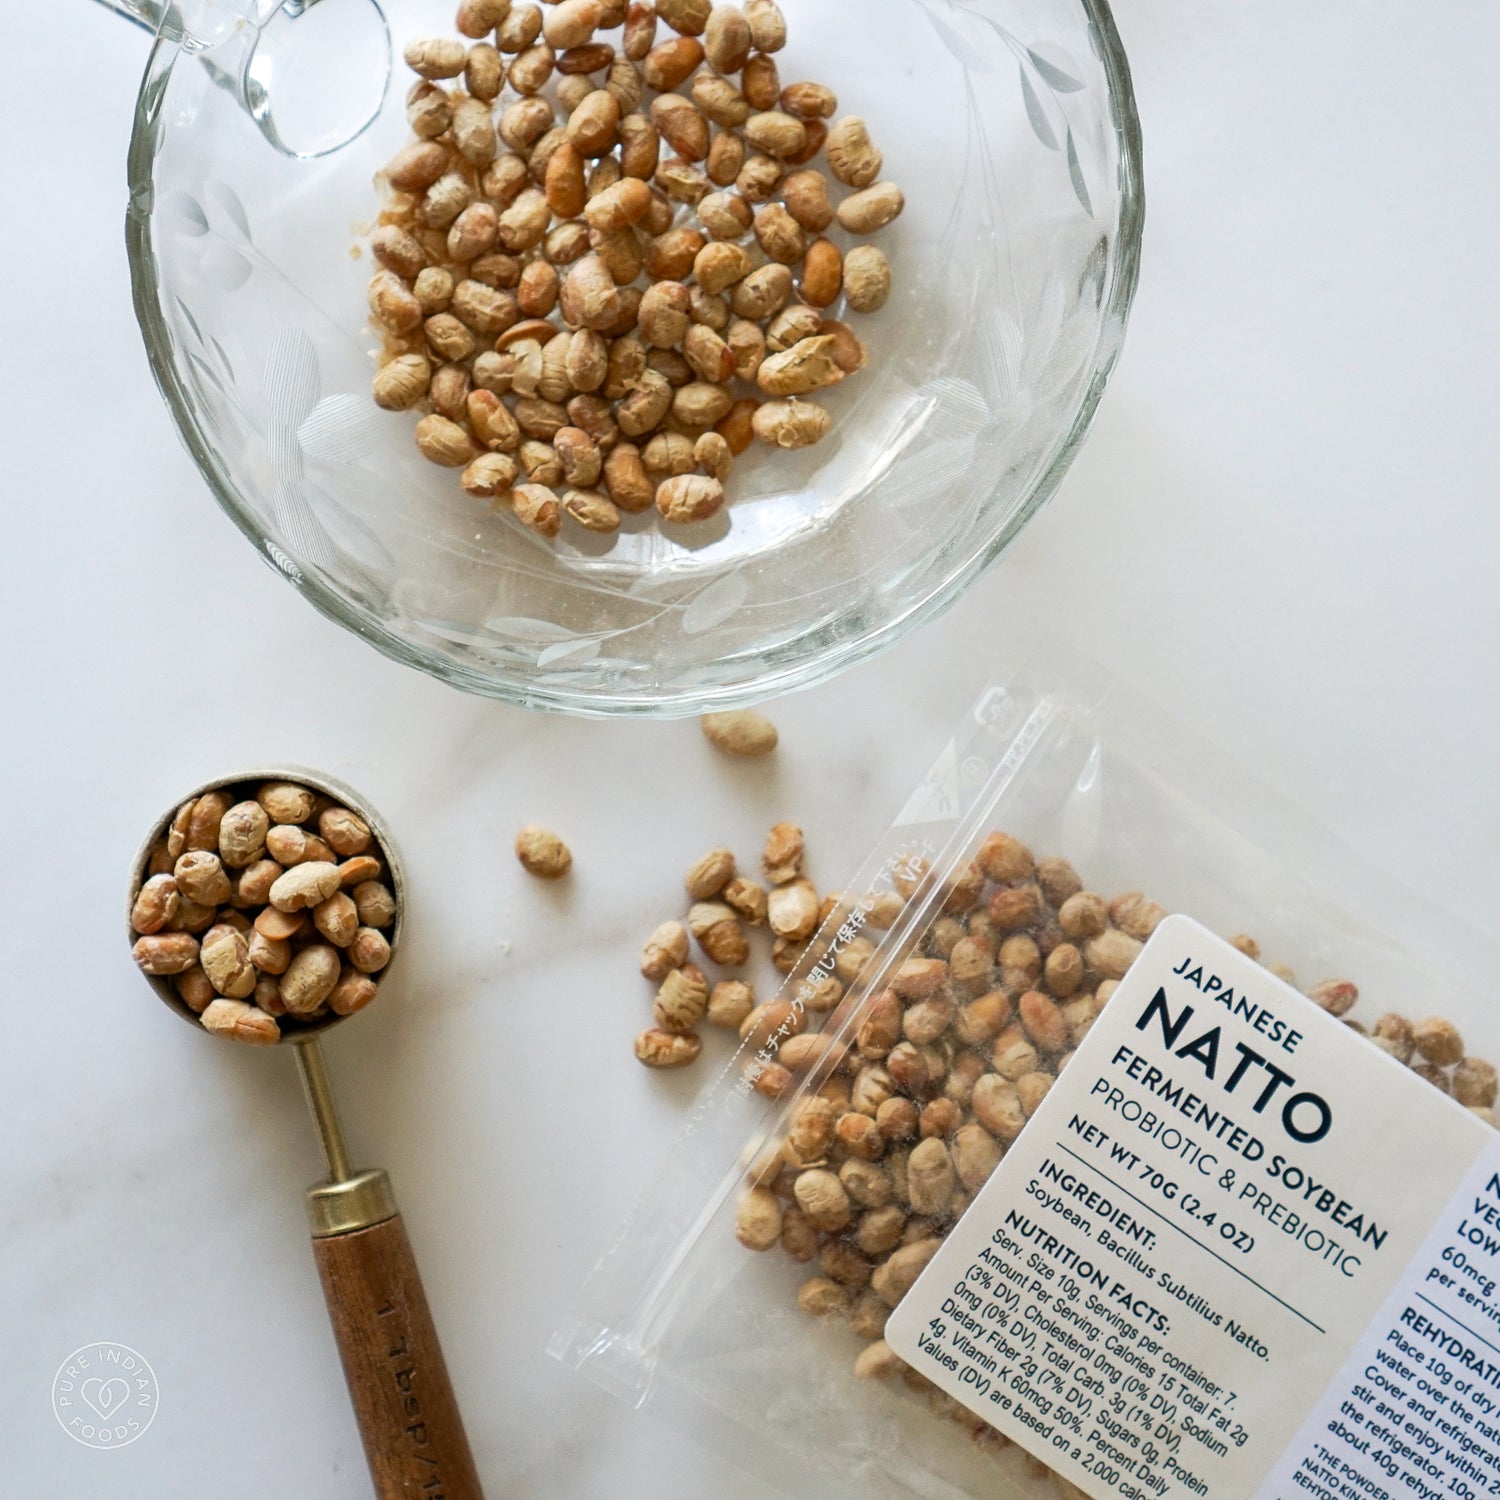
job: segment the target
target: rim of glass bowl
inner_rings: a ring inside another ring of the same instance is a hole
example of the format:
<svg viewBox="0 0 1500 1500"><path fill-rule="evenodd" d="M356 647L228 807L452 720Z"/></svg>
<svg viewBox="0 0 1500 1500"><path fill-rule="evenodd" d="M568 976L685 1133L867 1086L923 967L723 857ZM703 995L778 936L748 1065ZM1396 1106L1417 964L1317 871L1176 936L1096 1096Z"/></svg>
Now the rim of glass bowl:
<svg viewBox="0 0 1500 1500"><path fill-rule="evenodd" d="M1055 492L1089 430L1119 354L1138 283L1144 210L1142 134L1129 64L1107 0L1079 0L1105 71L1112 121L1120 152L1120 210L1111 289L1094 351L1092 372L1072 425L1059 438L1033 493L994 537L951 571L937 590L867 634L841 640L818 655L760 669L751 680L617 695L596 688L541 684L514 670L484 672L426 652L364 609L355 608L315 576L287 566L252 516L241 507L233 481L203 430L177 374L170 333L162 318L150 227L156 135L162 102L180 48L158 37L148 60L136 108L127 164L129 191L126 237L134 306L153 374L181 438L221 508L261 555L323 615L357 634L389 658L466 691L524 707L558 711L586 717L684 717L752 703L823 682L877 654L951 607L980 573L1001 555Z"/></svg>

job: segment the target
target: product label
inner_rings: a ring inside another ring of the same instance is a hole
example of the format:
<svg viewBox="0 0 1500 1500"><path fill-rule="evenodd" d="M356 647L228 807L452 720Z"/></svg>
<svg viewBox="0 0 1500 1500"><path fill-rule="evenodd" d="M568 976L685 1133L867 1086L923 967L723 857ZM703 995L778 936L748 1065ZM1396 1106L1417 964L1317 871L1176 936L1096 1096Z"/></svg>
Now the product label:
<svg viewBox="0 0 1500 1500"><path fill-rule="evenodd" d="M1194 921L1173 915L1161 924L1045 1100L889 1321L885 1337L900 1358L1093 1497L1364 1500L1500 1494L1500 1135Z"/></svg>

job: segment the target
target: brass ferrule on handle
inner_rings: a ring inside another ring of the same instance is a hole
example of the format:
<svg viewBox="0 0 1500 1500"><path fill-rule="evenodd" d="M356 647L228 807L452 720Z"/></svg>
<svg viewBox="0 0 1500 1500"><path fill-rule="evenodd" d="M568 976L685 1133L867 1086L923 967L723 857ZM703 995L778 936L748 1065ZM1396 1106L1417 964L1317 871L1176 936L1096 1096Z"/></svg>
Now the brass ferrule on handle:
<svg viewBox="0 0 1500 1500"><path fill-rule="evenodd" d="M307 1190L306 1203L311 1234L315 1238L333 1237L377 1225L394 1217L398 1211L388 1175L382 1169L368 1169L340 1182L315 1185Z"/></svg>
<svg viewBox="0 0 1500 1500"><path fill-rule="evenodd" d="M397 1209L389 1177L381 1169L353 1169L321 1047L315 1035L294 1044L305 1093L318 1132L328 1170L328 1180L307 1189L306 1200L311 1232L315 1239L345 1234L385 1222L396 1215Z"/></svg>

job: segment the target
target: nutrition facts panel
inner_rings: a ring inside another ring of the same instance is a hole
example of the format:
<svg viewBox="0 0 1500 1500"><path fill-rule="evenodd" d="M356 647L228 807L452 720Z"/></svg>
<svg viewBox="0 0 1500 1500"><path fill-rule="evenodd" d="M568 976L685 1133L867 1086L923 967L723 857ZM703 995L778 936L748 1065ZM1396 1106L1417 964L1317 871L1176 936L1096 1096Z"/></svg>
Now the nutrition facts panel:
<svg viewBox="0 0 1500 1500"><path fill-rule="evenodd" d="M1356 1497L1500 1494L1492 1421L1500 1394L1500 1325L1480 1307L1497 1307L1487 1269L1500 1248L1500 1158L1492 1130L1196 923L1171 916L1157 930L1051 1092L888 1323L886 1338L902 1359L1093 1496ZM1456 1411L1454 1385L1472 1379L1463 1412Z"/></svg>

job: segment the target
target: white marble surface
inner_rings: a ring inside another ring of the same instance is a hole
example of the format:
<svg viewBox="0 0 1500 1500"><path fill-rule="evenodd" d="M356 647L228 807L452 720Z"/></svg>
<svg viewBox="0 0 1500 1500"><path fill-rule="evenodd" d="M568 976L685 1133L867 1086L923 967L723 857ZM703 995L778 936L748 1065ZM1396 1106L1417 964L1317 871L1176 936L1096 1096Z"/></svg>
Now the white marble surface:
<svg viewBox="0 0 1500 1500"><path fill-rule="evenodd" d="M216 1049L162 1012L124 962L117 924L122 874L143 824L181 787L232 764L290 757L358 782L401 832L414 887L410 944L387 996L329 1044L355 1142L395 1175L491 1495L523 1500L771 1495L650 1417L631 1413L546 1358L543 1345L600 1244L675 1131L684 1092L628 1059L646 1004L630 960L639 937L671 904L685 858L720 838L749 851L773 816L801 818L814 830L816 874L831 884L856 861L1026 621L1043 620L1164 701L1367 854L1485 926L1500 899L1495 771L1497 326L1492 163L1500 109L1485 63L1500 47L1500 12L1478 0L1435 6L1125 0L1120 20L1142 94L1149 203L1145 279L1124 361L1089 445L1055 501L1008 557L944 621L837 683L777 705L785 748L773 764L738 768L712 756L691 724L569 723L469 700L386 662L300 604L212 507L155 394L131 317L121 235L124 147L143 43L102 9L5 5L0 44L13 63L2 114L21 174L5 230L7 541L3 658L6 1036L0 1121L8 1147L0 1244L0 1433L8 1494L357 1500L368 1489L303 1238L300 1191L318 1166L288 1057ZM152 1359L164 1394L155 1427L128 1450L97 1454L68 1441L47 1409L52 1371L70 1350L94 1338L128 1342ZM578 873L560 890L530 883L508 853L515 825L548 821L573 841ZM786 1495L816 1492L788 1468Z"/></svg>

